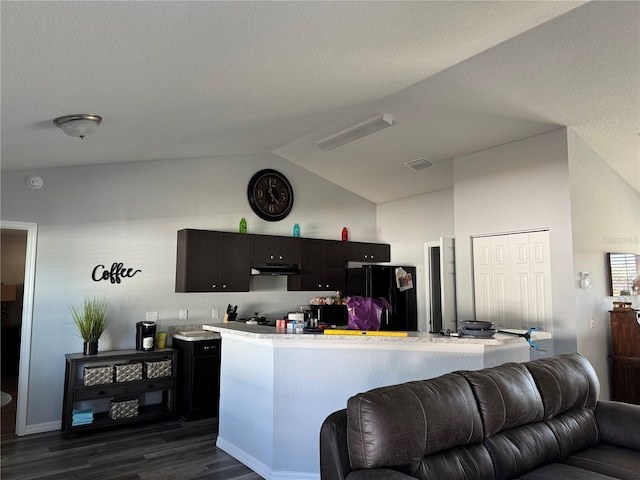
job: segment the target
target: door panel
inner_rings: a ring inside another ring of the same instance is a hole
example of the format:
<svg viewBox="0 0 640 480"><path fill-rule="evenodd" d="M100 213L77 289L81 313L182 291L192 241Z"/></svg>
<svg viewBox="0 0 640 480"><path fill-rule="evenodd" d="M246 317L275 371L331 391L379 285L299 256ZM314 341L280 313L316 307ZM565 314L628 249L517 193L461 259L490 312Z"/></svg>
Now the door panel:
<svg viewBox="0 0 640 480"><path fill-rule="evenodd" d="M476 320L493 321L496 328L508 328L527 329L533 327L552 332L551 276L548 231L534 232L473 238L473 249L474 280Z"/></svg>

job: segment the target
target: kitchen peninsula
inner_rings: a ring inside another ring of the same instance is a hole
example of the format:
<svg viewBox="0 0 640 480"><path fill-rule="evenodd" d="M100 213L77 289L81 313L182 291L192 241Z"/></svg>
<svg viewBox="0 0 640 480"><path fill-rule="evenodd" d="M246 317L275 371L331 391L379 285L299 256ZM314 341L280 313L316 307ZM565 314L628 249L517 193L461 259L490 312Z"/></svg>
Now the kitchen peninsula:
<svg viewBox="0 0 640 480"><path fill-rule="evenodd" d="M319 433L321 424L329 413L345 407L349 396L380 386L434 377L454 370L475 370L511 361L520 362L530 360L530 346L523 337L500 334L488 339L446 337L436 334L410 332L407 337L304 334L288 334L267 326L228 323L203 325L203 329L219 332L222 339L220 409L217 446L242 462L268 480L319 479ZM547 332L533 332L532 341L551 338Z"/></svg>

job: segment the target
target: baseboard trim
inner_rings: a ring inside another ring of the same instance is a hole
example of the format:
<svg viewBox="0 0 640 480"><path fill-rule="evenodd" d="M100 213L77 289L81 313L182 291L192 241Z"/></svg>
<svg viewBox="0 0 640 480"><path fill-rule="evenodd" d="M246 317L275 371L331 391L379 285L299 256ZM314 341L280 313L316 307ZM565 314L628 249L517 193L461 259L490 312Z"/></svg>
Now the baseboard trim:
<svg viewBox="0 0 640 480"><path fill-rule="evenodd" d="M281 471L276 471L272 470L266 465L233 444L218 436L216 442L216 446L236 459L267 480L320 480L319 473Z"/></svg>
<svg viewBox="0 0 640 480"><path fill-rule="evenodd" d="M52 422L41 423L39 424L27 425L25 429L24 435L28 435L49 432L59 430L61 429L61 421L54 421ZM17 432L16 435L20 436Z"/></svg>

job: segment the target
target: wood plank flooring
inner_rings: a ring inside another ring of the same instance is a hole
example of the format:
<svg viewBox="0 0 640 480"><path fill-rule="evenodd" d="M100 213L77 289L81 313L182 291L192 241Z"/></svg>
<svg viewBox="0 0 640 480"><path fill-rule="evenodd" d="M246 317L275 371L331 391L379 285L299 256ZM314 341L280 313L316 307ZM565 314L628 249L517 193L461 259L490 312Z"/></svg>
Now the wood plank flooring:
<svg viewBox="0 0 640 480"><path fill-rule="evenodd" d="M0 466L0 477L4 480L189 480L197 479L222 480L264 480L260 476L215 446L217 422L214 418L187 422L178 420L143 424L118 429L77 434L69 439L63 438L58 431L18 437L10 433L1 435Z"/></svg>

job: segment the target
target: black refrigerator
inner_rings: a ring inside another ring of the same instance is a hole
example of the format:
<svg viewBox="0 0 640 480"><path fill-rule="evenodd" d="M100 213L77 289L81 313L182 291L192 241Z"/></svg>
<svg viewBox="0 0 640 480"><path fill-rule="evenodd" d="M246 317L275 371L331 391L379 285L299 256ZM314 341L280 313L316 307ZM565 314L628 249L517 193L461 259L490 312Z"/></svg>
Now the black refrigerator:
<svg viewBox="0 0 640 480"><path fill-rule="evenodd" d="M385 309L382 313L380 330L393 331L417 331L416 280L416 268L408 266L364 265L359 268L347 268L347 277L346 296L361 296L387 299L392 308L391 312ZM396 278L396 270L401 267L410 277L412 281L412 287L402 290L398 286L398 282Z"/></svg>

